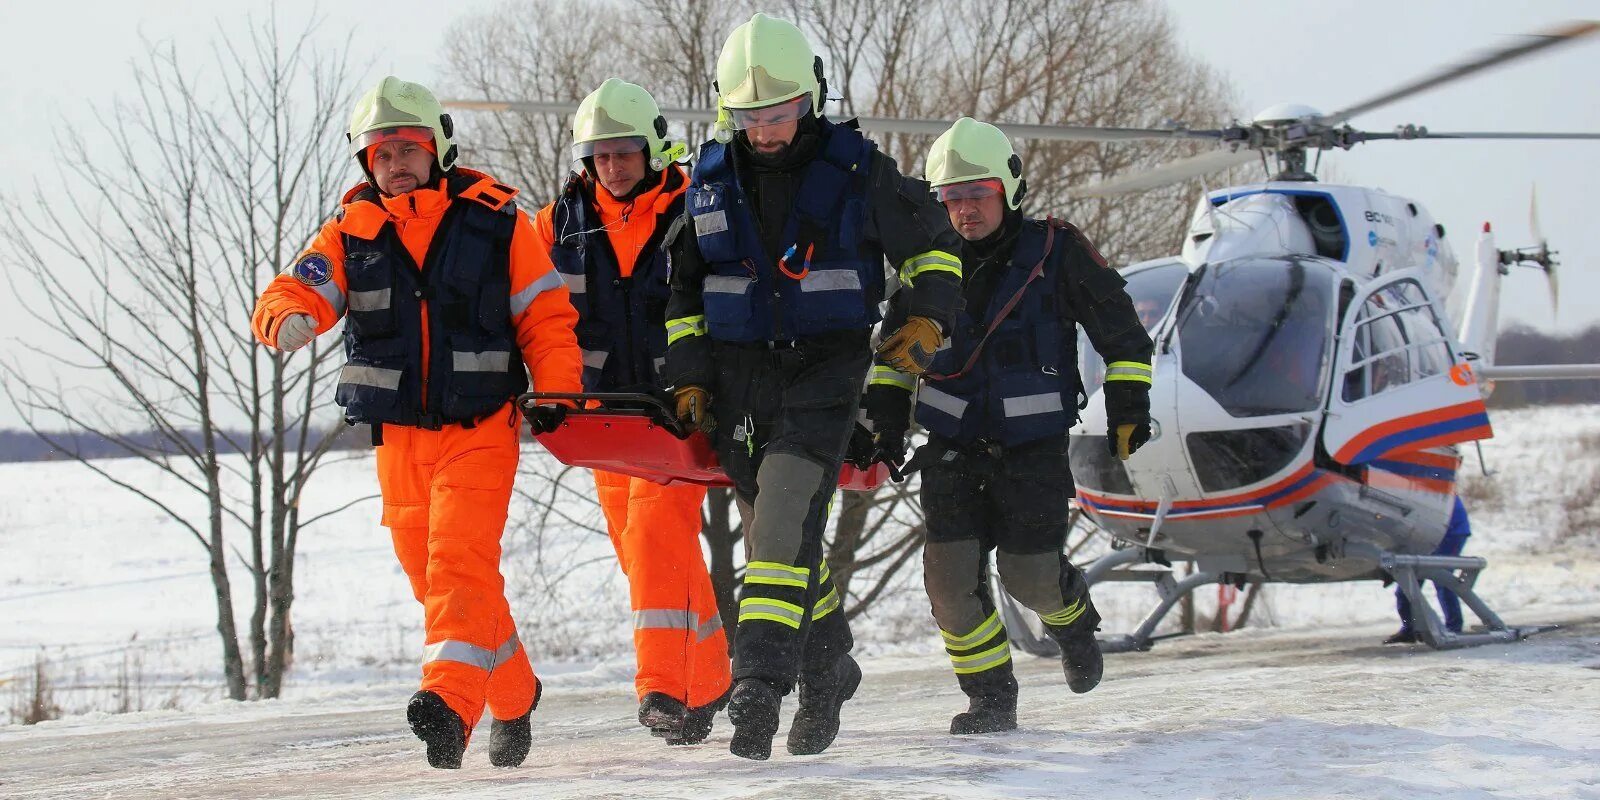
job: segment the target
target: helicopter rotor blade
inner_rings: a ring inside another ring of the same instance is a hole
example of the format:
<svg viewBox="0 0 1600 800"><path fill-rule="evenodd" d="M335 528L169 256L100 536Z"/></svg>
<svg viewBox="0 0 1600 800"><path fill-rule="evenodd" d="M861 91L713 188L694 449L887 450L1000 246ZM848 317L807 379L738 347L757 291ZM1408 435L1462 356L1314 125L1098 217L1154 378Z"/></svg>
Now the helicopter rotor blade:
<svg viewBox="0 0 1600 800"><path fill-rule="evenodd" d="M1158 188L1213 173L1222 171L1254 161L1258 158L1255 151L1245 148L1234 150L1221 149L1166 163L1145 171L1119 176L1091 185L1069 189L1067 193L1076 198L1103 197Z"/></svg>
<svg viewBox="0 0 1600 800"><path fill-rule="evenodd" d="M1032 140L1094 141L1103 142L1194 140L1218 140L1224 134L1219 130L1191 130L1180 128L1140 128L1008 123L1000 122L998 126L1010 136ZM576 112L578 104L569 102L468 100L446 100L444 106L463 109L498 112L507 111L564 115ZM943 134L956 120L895 118L862 116L855 118L863 129L874 131L934 135ZM661 108L662 115L669 119L705 123L715 121L715 110L707 109Z"/></svg>
<svg viewBox="0 0 1600 800"><path fill-rule="evenodd" d="M1361 114L1496 66L1501 65L1554 46L1600 31L1600 22L1584 20L1563 23L1543 31L1518 37L1520 41L1508 47L1487 51L1468 61L1448 67L1336 112L1322 116L1317 122L1327 125L1336 125Z"/></svg>
<svg viewBox="0 0 1600 800"><path fill-rule="evenodd" d="M1466 140L1544 140L1551 141L1574 140L1600 140L1600 133L1586 132L1524 132L1478 131L1461 132L1435 131L1422 127L1408 125L1402 126L1391 132L1357 131L1351 133L1351 139L1362 141L1433 139Z"/></svg>

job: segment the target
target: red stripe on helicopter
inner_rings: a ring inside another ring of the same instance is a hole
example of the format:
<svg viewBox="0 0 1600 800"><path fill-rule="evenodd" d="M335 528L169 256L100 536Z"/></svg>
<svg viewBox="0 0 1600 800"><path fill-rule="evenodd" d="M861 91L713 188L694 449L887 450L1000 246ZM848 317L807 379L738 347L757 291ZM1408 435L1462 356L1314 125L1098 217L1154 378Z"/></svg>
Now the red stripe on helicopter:
<svg viewBox="0 0 1600 800"><path fill-rule="evenodd" d="M1249 515L1268 509L1300 501L1322 489L1329 483L1339 478L1335 475L1315 468L1310 462L1285 479L1263 488L1233 495L1199 500L1175 502L1167 515L1167 519L1200 518L1221 518ZM1116 498L1099 495L1079 489L1078 498L1083 505L1094 511L1112 516L1121 515L1151 516L1156 512L1159 503L1140 500Z"/></svg>
<svg viewBox="0 0 1600 800"><path fill-rule="evenodd" d="M1334 459L1347 464L1361 464L1399 452L1411 452L1459 442L1493 437L1485 407L1481 399L1387 421L1366 430L1354 437L1334 454Z"/></svg>

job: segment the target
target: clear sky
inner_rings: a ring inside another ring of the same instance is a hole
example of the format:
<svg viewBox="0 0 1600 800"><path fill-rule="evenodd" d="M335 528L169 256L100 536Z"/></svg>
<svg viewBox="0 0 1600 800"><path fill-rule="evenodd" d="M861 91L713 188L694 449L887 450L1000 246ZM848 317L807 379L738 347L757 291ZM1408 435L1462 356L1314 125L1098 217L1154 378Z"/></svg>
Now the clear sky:
<svg viewBox="0 0 1600 800"><path fill-rule="evenodd" d="M312 13L324 16L322 39L368 57L362 82L390 73L426 82L438 76L444 29L452 16L490 7L494 0L461 0L451 3L394 0L373 4L222 0L199 6L156 0L83 0L75 3L7 2L0 18L10 35L0 54L0 109L9 125L0 142L0 194L13 196L53 177L54 130L83 122L128 87L128 63L144 54L146 39L208 49L215 30L274 12L291 31ZM1558 21L1600 15L1600 4L1572 0L1508 3L1485 0L1410 0L1404 3L1363 0L1339 4L1173 0L1171 6L1185 48L1224 71L1236 86L1242 116L1280 102L1306 103L1328 112L1521 33ZM1600 321L1600 227L1592 210L1600 143L1409 143L1374 143L1328 159L1344 181L1374 185L1419 200L1449 229L1458 255L1468 255L1481 222L1493 220L1502 245L1528 244L1528 190L1537 182L1543 231L1564 259L1562 314L1553 320L1545 287L1533 273L1517 274L1508 283L1503 317L1549 329L1570 330ZM1409 121L1438 130L1600 130L1600 41L1597 37L1357 118L1354 124L1382 131ZM0 342L30 336L15 290L0 293ZM0 407L0 428L18 424L13 410ZM1131 110L1128 124L1149 123Z"/></svg>

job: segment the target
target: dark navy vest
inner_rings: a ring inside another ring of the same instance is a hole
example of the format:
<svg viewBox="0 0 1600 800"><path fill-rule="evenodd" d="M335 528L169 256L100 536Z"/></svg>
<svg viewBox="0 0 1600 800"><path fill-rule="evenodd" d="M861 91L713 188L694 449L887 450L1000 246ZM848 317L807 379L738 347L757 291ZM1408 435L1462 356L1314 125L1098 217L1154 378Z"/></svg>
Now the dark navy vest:
<svg viewBox="0 0 1600 800"><path fill-rule="evenodd" d="M670 292L668 282L669 258L663 243L674 221L681 217L685 203L681 194L656 219L654 232L641 252L630 276L623 278L613 247L580 183L570 180L554 207L552 223L555 240L549 256L566 283L580 318L575 330L584 360L583 387L588 392L634 390L659 385L667 348L665 311ZM682 174L673 168L665 177L668 192L683 182ZM642 208L637 213L656 214L653 208Z"/></svg>
<svg viewBox="0 0 1600 800"><path fill-rule="evenodd" d="M733 342L783 341L837 330L866 328L880 320L878 305L885 294L882 250L865 241L867 179L874 145L854 129L819 119L822 142L818 154L804 168L781 240L793 246L785 274L762 247L751 204L736 176L731 146L711 141L701 148L687 195L693 233L709 269L701 294L710 337Z"/></svg>
<svg viewBox="0 0 1600 800"><path fill-rule="evenodd" d="M476 200L452 199L429 246L424 263L417 266L389 221L369 241L346 232L343 237L347 283L347 314L344 334L348 362L340 374L336 398L351 423L387 423L435 428L442 423L472 421L496 411L527 387L526 373L510 322L510 244L516 219L516 206L508 201L496 211ZM461 175L450 179L446 187L452 198L477 180ZM423 302L427 302L428 380L423 383ZM371 188L353 198L357 201L380 202Z"/></svg>
<svg viewBox="0 0 1600 800"><path fill-rule="evenodd" d="M1059 230L1041 276L1030 283L1020 302L990 336L973 368L964 375L943 379L925 377L917 396L916 421L930 431L963 444L982 438L1010 447L1051 436L1062 436L1076 421L1079 384L1076 368L1076 326L1059 291L1063 261L1072 241ZM937 352L928 373L953 376L961 370L1003 306L1018 292L1043 253L1046 229L1043 221L1025 220L1016 240L1009 263L981 317L974 316L974 309L962 309L946 347Z"/></svg>

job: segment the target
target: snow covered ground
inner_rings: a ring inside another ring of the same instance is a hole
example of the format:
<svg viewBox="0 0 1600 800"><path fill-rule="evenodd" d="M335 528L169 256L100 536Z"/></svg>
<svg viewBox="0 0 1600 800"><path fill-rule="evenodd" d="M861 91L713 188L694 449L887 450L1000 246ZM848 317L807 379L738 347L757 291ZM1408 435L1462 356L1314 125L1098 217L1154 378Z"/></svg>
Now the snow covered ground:
<svg viewBox="0 0 1600 800"><path fill-rule="evenodd" d="M1476 530L1467 552L1491 558L1479 591L1512 625L1562 621L1571 627L1524 644L1441 654L1370 646L1393 628L1392 594L1372 584L1270 588L1248 632L1161 643L1153 653L1113 657L1103 688L1083 698L1065 697L1054 664L1021 656L1029 707L1020 734L956 743L940 732L959 699L941 654L914 564L856 628L870 679L840 745L822 757L754 765L728 757L724 744L668 754L632 725L631 656L625 587L581 478L539 531L526 498L517 516L528 523L508 536L507 575L524 640L551 688L534 757L546 765L505 773L469 757L469 788L484 795L745 797L811 795L1052 796L1599 796L1600 678L1600 541L1593 494L1600 485L1600 406L1495 413L1496 438L1483 446L1491 478L1470 454L1462 475ZM330 517L303 534L297 561L296 660L281 702L219 704L215 618L203 551L168 519L73 464L0 465L0 723L21 699L37 658L44 657L68 721L0 728L0 796L107 794L413 796L468 785L424 771L398 712L416 677L421 618L370 501ZM302 506L311 515L376 490L370 460L360 457L325 468ZM1131 627L1153 599L1137 586L1096 590L1110 629ZM103 462L146 485L158 478L133 462ZM234 587L244 625L248 586L240 569ZM534 473L553 471L530 450L526 460ZM654 775L672 775L670 787L647 781Z"/></svg>

